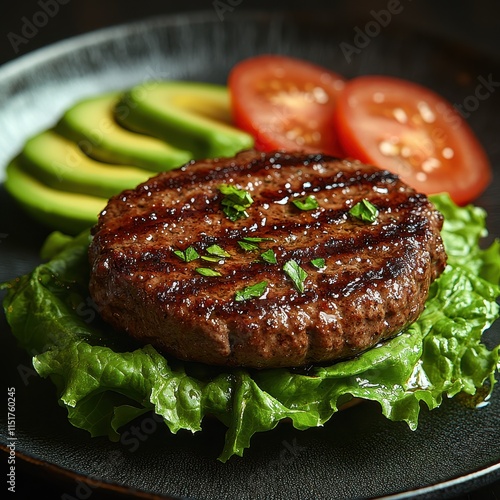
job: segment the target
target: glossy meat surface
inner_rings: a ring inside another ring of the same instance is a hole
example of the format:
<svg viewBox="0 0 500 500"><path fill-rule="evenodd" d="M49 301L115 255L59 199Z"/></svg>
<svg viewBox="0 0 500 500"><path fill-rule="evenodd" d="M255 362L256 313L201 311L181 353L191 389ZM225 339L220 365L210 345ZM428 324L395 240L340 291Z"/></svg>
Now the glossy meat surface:
<svg viewBox="0 0 500 500"><path fill-rule="evenodd" d="M394 175L371 166L325 156L245 151L234 158L193 162L176 171L159 174L140 186L112 198L100 217L89 252L91 267L90 292L104 319L114 327L181 359L220 365L256 367L288 367L332 361L354 355L401 331L421 314L431 282L444 270L446 258L439 233L443 219L424 195L417 194ZM221 185L230 185L249 192L253 200L244 217L233 221L223 212ZM356 218L348 211L361 200L369 200L379 211L374 223ZM236 293L263 281L267 283L262 295L239 300ZM307 275L295 282L282 268L293 259ZM201 257L215 257L206 251L215 244L230 255L212 262ZM312 195L319 206L301 211L292 201L303 200ZM186 263L175 251L196 250L199 258ZM201 267L216 271L221 276L204 276L197 271ZM262 253L274 254L276 263L266 261ZM242 249L242 242L254 244L254 250ZM314 267L315 259L324 259L324 266ZM258 242L243 238L260 238Z"/></svg>

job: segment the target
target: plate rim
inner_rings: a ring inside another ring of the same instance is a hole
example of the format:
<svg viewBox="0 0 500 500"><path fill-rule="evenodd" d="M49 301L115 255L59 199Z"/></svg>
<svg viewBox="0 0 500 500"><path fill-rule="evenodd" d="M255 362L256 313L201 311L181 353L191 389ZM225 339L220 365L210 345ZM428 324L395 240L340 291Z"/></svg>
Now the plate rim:
<svg viewBox="0 0 500 500"><path fill-rule="evenodd" d="M455 488L466 485L471 486L461 492L466 493L472 491L476 488L490 485L500 478L500 462L477 469L465 475L423 487L381 496L371 497L375 500L403 500L423 498L430 499L439 499L438 495L445 492L451 492ZM68 479L86 484L95 489L102 489L130 497L157 500L180 500L180 497L160 494L142 489L132 488L120 483L102 479L93 478L62 466L58 464L44 460L29 453L16 450L16 458L22 459L25 464L34 467L44 467L63 479ZM0 446L1 453L9 454L9 448L2 442Z"/></svg>
<svg viewBox="0 0 500 500"><path fill-rule="evenodd" d="M122 22L101 27L54 41L44 46L33 49L0 65L0 85L5 83L10 78L15 78L17 72L26 70L33 66L44 62L48 58L58 57L77 47L82 49L91 47L116 38L116 32L141 32L145 26L163 26L189 24L212 21L216 23L224 23L225 21L218 20L213 10L207 9L192 11L187 10L180 12L169 14L147 16L131 21ZM292 17L300 11L296 10L284 11L285 10L265 11L261 9L248 9L241 12L232 13L233 18L239 17L250 18L284 19Z"/></svg>

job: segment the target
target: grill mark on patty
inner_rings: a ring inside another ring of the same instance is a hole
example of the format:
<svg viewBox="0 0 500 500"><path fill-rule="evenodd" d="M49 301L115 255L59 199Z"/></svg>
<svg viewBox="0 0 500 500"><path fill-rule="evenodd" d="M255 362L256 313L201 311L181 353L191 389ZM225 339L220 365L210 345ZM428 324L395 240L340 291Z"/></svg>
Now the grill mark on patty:
<svg viewBox="0 0 500 500"><path fill-rule="evenodd" d="M284 195L292 196L322 193L324 192L334 198L336 191L347 190L354 187L361 191L372 192L374 185L381 187L396 182L397 178L392 174L387 171L379 170L374 172L363 172L349 173L342 171L330 176L312 176L306 175L307 180L295 179L302 186L293 188L291 182L289 187L285 186L278 191L266 188L260 190L259 197L265 202L272 203L284 197Z"/></svg>
<svg viewBox="0 0 500 500"><path fill-rule="evenodd" d="M312 164L323 165L332 159L323 155L304 155L290 156L277 153L273 155L264 155L249 162L228 162L226 158L220 162L214 161L214 168L208 172L204 169L197 170L192 167L196 162L191 162L181 169L174 171L172 176L160 176L153 179L148 185L147 190L143 187L137 190L130 190L125 192L129 200L140 198L145 193L177 189L185 192L189 186L218 182L224 183L232 176L241 177L243 173L256 177L258 173L266 174L273 171L281 171L284 163L287 170L294 171L297 167L309 169ZM397 180L396 176L386 171L380 171L385 173L385 177ZM344 171L334 175L345 175ZM222 165L219 169L218 163Z"/></svg>
<svg viewBox="0 0 500 500"><path fill-rule="evenodd" d="M321 241L312 245L308 235L307 246L301 246L288 250L285 240L286 236L326 227L325 222L344 220L348 211L341 211L325 212L313 222L289 220L285 223L258 230L254 232L231 229L230 235L225 231L221 234L200 234L198 239L191 245L201 254L209 246L215 244L219 245L231 254L233 258L251 260L258 257L260 253L270 248L273 249L278 259L283 262L294 259L301 263L316 258L327 258L333 255L341 256L347 253L354 254L364 248L374 248L384 245L392 249L395 243L404 237L425 238L428 232L426 221L409 212L399 216L398 223L391 222L368 226L360 222L348 223L346 228L342 228L342 234L335 228L336 232L332 233L331 237L321 234ZM174 247L167 248L159 246L145 246L144 251L137 256L132 254L121 260L122 269L127 268L133 269L143 263L150 269L156 271L165 271L166 265L176 268L183 266L183 262L173 254ZM258 252L246 252L240 248L237 242L248 236L253 235L260 237L272 237L273 241L263 243ZM152 223L143 222L146 234L153 234L163 222L149 221ZM231 257L226 262L226 268L230 267ZM369 226L370 232L366 232Z"/></svg>
<svg viewBox="0 0 500 500"><path fill-rule="evenodd" d="M292 301L294 305L298 306L315 301L320 297L324 300L350 296L363 291L369 286L376 287L378 282L395 279L404 274L409 268L409 255L390 259L377 266L372 266L363 273L357 273L347 270L332 274L325 273L316 275L314 270L308 268L308 276L305 283L305 292L299 293L295 290L292 283L286 276L280 267L278 272L269 265L257 266L251 266L243 270L235 268L221 277L207 278L193 274L188 279L176 281L166 288L159 284L156 294L160 301L165 304L176 304L178 300L177 296L196 296L194 303L203 308L209 307L226 314L272 307ZM242 286L250 285L265 279L275 291L279 288L279 297L273 293L273 297L239 302L235 300L235 294L237 290L234 286L234 282L238 282Z"/></svg>
<svg viewBox="0 0 500 500"><path fill-rule="evenodd" d="M229 242L234 242L250 236L256 236L278 240L289 235L322 229L345 222L349 217L349 208L335 209L327 208L314 217L307 216L307 220L297 217L305 213L291 207L288 211L285 207L279 223L275 222L269 225L258 225L253 227L232 225L223 227L218 231L212 229L212 235L201 231L199 240L193 244L198 250L202 250L204 245L217 244L223 246ZM371 200L381 212L398 214L399 222L392 224L390 220L385 224L376 224L384 231L390 232L395 231L393 237L395 239L404 235L420 232L427 224L426 220L415 215L415 210L426 206L427 200L426 196L416 195L409 199L403 196L399 199L392 197L388 199L378 198ZM180 224L199 214L199 210L194 208L181 212L181 216L170 213L159 215L157 211L151 212L148 217L139 216L131 218L128 222L123 223L110 234L105 235L106 239L116 244L129 240L131 236L137 233L144 235L153 235L159 231L167 229L174 225L171 231L175 231L175 224ZM210 203L205 210L206 214L217 214L222 211L219 203ZM366 225L362 222L351 221L348 230L355 232L357 226L366 230ZM358 240L368 237L375 242L375 234L368 235L363 231ZM256 219L250 207L251 216L249 220ZM157 251L164 252L160 247ZM333 243L332 239L327 245Z"/></svg>
<svg viewBox="0 0 500 500"><path fill-rule="evenodd" d="M155 225L155 220L160 219L163 224L180 223L202 212L206 215L215 214L221 210L220 201L224 198L218 191L218 186L211 185L211 196L207 195L208 191L204 190L203 195L194 197L191 203L182 206L170 205L150 206L147 202L148 195L155 191L161 191L175 189L183 193L183 199L188 191L187 187L188 183L197 189L203 182L215 180L210 176L203 175L199 176L195 174L191 175L166 177L162 182L156 181L137 190L129 190L116 197L126 204L137 203L147 216L137 215L124 222L115 232L113 236L116 240L124 239L138 228L143 232L147 231L148 225ZM382 185L395 182L397 178L394 174L381 170L371 172L358 172L354 174L341 171L331 176L311 177L305 184L300 180L301 187L299 192L291 187L278 190L262 189L257 187L252 195L258 196L262 203L275 203L286 196L316 194L324 192L329 194L330 198L335 198L336 191L355 187L364 191L373 196L373 185L378 184ZM219 175L215 178L222 183L227 182L228 168L217 170ZM347 211L340 209L332 214L334 220L342 217ZM381 200L382 208L388 209L390 205L385 206ZM259 163L258 167L261 171L263 166ZM279 168L276 164L271 168ZM156 219L151 219L152 214Z"/></svg>
<svg viewBox="0 0 500 500"><path fill-rule="evenodd" d="M379 282L396 279L410 269L410 262L414 263L418 255L413 245L406 245L399 256L392 255L378 265L371 263L369 268L363 272L354 272L350 270L336 270L332 275L328 272L319 273L308 262L298 261L308 272L305 291L302 295L296 292L291 281L287 278L282 269L285 259L275 265L257 262L253 262L243 268L238 264L234 266L229 262L216 268L224 274L220 277L204 277L195 273L196 264L186 265L187 278L177 280L167 287L158 284L156 293L161 302L175 304L180 296L192 296L197 297L194 301L200 303L200 307L214 307L228 314L232 312L271 306L292 298L295 305L303 304L316 300L319 295L324 299L344 297L357 293ZM242 287L253 284L264 279L279 287L281 297L241 303L234 301L235 288L234 282ZM343 255L345 261L351 261L358 253L358 247L345 247L342 252L334 252L339 258ZM151 270L151 259L157 257L148 252L143 261L147 270ZM180 271L177 265L163 267L162 272ZM126 275L127 267L122 260L117 267ZM216 305L216 296L223 297L222 306ZM136 270L140 271L141 267L136 265ZM132 260L127 263L138 264ZM325 253L324 257L331 256Z"/></svg>

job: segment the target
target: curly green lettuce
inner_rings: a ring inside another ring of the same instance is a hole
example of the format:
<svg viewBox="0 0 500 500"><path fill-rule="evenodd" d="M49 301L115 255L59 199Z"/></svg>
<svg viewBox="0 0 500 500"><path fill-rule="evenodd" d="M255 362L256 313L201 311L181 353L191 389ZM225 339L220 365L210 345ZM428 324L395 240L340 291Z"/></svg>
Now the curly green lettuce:
<svg viewBox="0 0 500 500"><path fill-rule="evenodd" d="M412 430L416 428L422 401L432 410L440 405L443 398L459 394L491 393L499 366L500 345L490 350L481 342L483 333L499 315L500 244L496 241L486 250L478 245L485 234L486 212L475 206L459 208L444 194L431 199L446 218L442 234L449 258L446 270L432 285L425 309L420 318L403 333L352 359L311 369L306 375L285 369L255 371L243 369L226 370L169 359L149 345L138 346L116 334L100 320L87 289L88 277L87 250L90 239L88 232L73 239L55 232L43 247L43 256L50 259L26 275L3 285L7 290L4 302L5 313L14 335L25 349L34 354L33 365L41 377L49 377L58 388L60 404L66 407L70 423L97 436L107 435L112 440L120 439L120 429L145 412L153 411L162 418L172 433L182 429L198 432L207 414L219 419L227 428L224 447L219 459L224 462L234 455L242 456L255 433L271 430L283 419L289 419L298 430L321 426L345 403L353 398L377 401L387 419L406 422Z"/></svg>

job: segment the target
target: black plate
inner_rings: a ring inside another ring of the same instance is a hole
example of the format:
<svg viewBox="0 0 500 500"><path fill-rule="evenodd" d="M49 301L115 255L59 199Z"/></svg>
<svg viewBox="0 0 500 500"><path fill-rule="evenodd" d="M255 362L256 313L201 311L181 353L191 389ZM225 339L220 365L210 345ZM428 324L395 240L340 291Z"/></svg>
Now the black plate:
<svg viewBox="0 0 500 500"><path fill-rule="evenodd" d="M205 498L406 498L411 495L428 498L452 496L500 479L500 387L496 387L490 404L479 410L469 409L456 398L431 413L423 409L418 430L411 432L405 424L386 421L376 404L364 403L337 415L323 428L300 432L285 423L272 432L257 435L243 459L235 458L223 465L216 460L222 445L224 430L216 421L205 421L204 431L194 436L182 432L174 436L148 416L125 429L126 439L117 444L101 438L91 439L86 432L73 428L66 420L65 411L56 404L57 395L52 384L34 375L28 354L18 349L12 336L6 333L0 340L4 386L16 388L16 430L18 459L38 464L42 470L87 478L86 489L74 482L67 493L76 498L100 488L118 487L132 495L147 492L178 497ZM171 78L224 83L230 67L244 57L263 52L292 54L328 66L348 77L371 73L394 75L425 84L448 98L453 103L467 105L468 119L485 146L496 171L500 170L500 150L497 136L500 129L500 92L477 95L478 83L500 73L499 64L463 47L410 30L388 26L348 60L339 44L353 42L353 25L307 16L236 13L222 24L212 13L160 18L109 29L53 45L0 68L0 165L15 154L29 135L51 125L68 105L81 97L110 89L121 89L151 78ZM7 280L30 270L38 261L37 252L48 230L36 224L18 210L3 190L0 197L2 220L0 231L0 280ZM489 211L490 240L500 234L499 175L477 203ZM500 325L494 326L485 337L491 347L500 341ZM0 413L3 449L7 441L6 411ZM1 327L4 334L9 330L2 315Z"/></svg>

